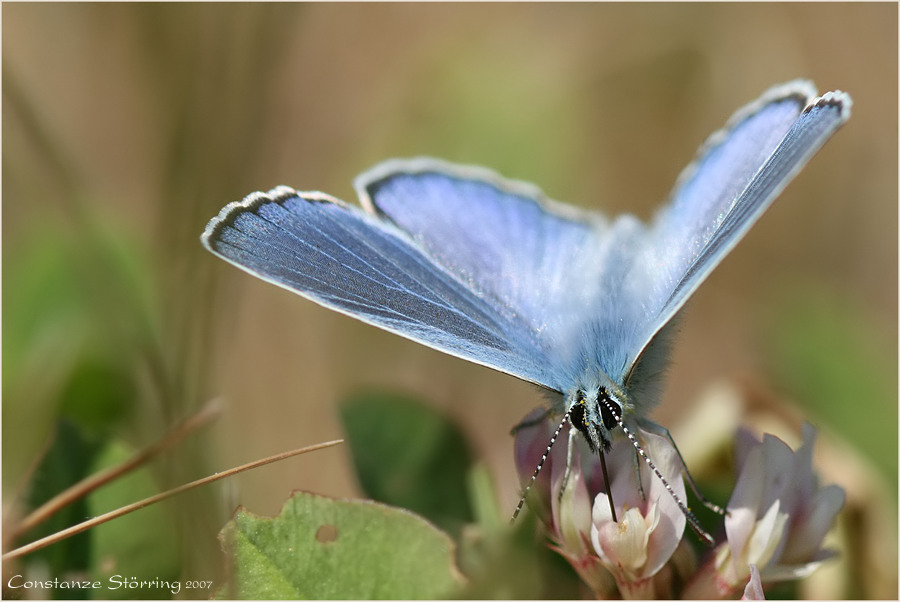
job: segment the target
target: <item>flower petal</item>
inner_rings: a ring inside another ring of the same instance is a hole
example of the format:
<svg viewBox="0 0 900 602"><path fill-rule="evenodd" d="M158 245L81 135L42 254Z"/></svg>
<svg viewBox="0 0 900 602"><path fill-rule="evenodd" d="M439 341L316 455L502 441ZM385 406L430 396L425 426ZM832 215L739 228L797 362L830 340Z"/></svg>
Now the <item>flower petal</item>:
<svg viewBox="0 0 900 602"><path fill-rule="evenodd" d="M745 588L742 598L742 600L765 600L765 597L759 571L755 564L750 564L750 578Z"/></svg>
<svg viewBox="0 0 900 602"><path fill-rule="evenodd" d="M569 554L579 558L590 552L585 541L591 531L592 519L591 501L580 470L573 456L573 468L571 472L565 489L560 497L557 493L562 486L563 474L554 479L553 494L551 500L554 526L559 545Z"/></svg>
<svg viewBox="0 0 900 602"><path fill-rule="evenodd" d="M636 581L645 577L644 570L647 560L647 552L649 539L659 520L659 513L655 505L646 519L638 508L629 508L618 523L609 522L592 526L591 539L595 550L609 570L628 581ZM599 495L595 505L604 503Z"/></svg>
<svg viewBox="0 0 900 602"><path fill-rule="evenodd" d="M791 531L785 548L781 555L780 562L786 564L792 564L807 562L815 557L821 548L823 540L833 524L837 514L843 508L845 501L845 491L837 485L829 485L817 491L809 502L809 513L805 515Z"/></svg>
<svg viewBox="0 0 900 602"><path fill-rule="evenodd" d="M758 521L746 548L744 560L749 564L755 564L759 566L765 566L772 558L774 553L781 543L787 522L788 516L780 511L780 503L777 499L763 517Z"/></svg>

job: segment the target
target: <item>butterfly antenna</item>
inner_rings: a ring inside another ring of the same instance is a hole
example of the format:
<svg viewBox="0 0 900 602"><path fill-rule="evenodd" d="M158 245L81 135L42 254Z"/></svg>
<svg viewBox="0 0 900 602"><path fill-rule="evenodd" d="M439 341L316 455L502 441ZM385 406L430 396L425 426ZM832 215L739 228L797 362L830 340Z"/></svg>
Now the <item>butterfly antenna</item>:
<svg viewBox="0 0 900 602"><path fill-rule="evenodd" d="M545 462L549 456L552 447L555 443L564 425L569 421L570 415L570 410L567 410L564 414L560 423L556 429L549 442L537 466L534 471L528 484L524 490L511 519L511 522L516 519L524 505L527 497L539 474L542 469Z"/></svg>
<svg viewBox="0 0 900 602"><path fill-rule="evenodd" d="M713 537L702 528L699 522L674 490L643 449L635 436L625 425L620 415L610 401L601 397L600 400L614 416L618 425L632 443L638 454L642 457L649 467L660 480L686 518L688 523L697 536L701 539L708 545L713 546L715 543Z"/></svg>

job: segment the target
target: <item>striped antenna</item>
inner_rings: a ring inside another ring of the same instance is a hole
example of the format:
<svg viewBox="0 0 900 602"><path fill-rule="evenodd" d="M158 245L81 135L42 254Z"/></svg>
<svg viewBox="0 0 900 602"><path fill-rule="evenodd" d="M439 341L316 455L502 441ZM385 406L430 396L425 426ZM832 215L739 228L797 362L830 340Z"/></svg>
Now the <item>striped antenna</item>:
<svg viewBox="0 0 900 602"><path fill-rule="evenodd" d="M702 528L699 522L674 490L643 449L632 432L627 428L621 418L620 414L616 412L614 406L609 401L601 396L600 400L614 416L619 427L620 426L635 448L638 454L642 457L653 472L660 480L665 488L672 497L686 518L688 523L697 536L708 545L713 546L715 543L713 537Z"/></svg>
<svg viewBox="0 0 900 602"><path fill-rule="evenodd" d="M535 482L544 464L550 453L552 447L555 443L564 425L569 421L571 408L564 413L560 423L551 438L528 484L524 490L511 519L511 522L515 520L519 514L525 503L527 496Z"/></svg>

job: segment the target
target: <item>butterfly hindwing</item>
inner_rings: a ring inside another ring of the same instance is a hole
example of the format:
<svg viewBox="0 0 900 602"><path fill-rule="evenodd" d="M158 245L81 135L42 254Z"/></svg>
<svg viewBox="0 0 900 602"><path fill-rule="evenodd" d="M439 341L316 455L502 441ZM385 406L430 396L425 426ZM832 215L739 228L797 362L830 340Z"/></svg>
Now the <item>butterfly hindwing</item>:
<svg viewBox="0 0 900 602"><path fill-rule="evenodd" d="M578 299L582 305L593 302L602 280L601 269L610 226L602 215L583 212L550 201L534 186L504 179L485 169L458 166L432 159L391 160L361 175L356 184L364 206L394 223L422 245L432 258L493 303L500 311L522 317L535 331L547 328L548 317L567 313L558 311Z"/></svg>

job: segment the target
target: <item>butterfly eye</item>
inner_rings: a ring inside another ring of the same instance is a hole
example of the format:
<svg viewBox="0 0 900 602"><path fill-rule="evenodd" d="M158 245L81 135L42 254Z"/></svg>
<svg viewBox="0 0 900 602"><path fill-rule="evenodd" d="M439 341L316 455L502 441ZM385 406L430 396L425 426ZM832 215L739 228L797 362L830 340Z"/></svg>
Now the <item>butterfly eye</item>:
<svg viewBox="0 0 900 602"><path fill-rule="evenodd" d="M617 417L614 413L612 408L614 404L617 406L619 405L611 398L606 390L601 388L598 395L598 403L604 427L609 431L616 427L618 423Z"/></svg>
<svg viewBox="0 0 900 602"><path fill-rule="evenodd" d="M593 436L591 431L596 431L596 429L591 429L586 421L586 407L585 409L586 400L580 391L576 397L576 401L568 411L570 424L582 434L592 452L596 452L598 443L605 448L608 446L605 440L598 440Z"/></svg>
<svg viewBox="0 0 900 602"><path fill-rule="evenodd" d="M584 432L586 424L585 421L585 415L584 400L582 396L572 407L570 411L570 421L572 425L580 431Z"/></svg>

